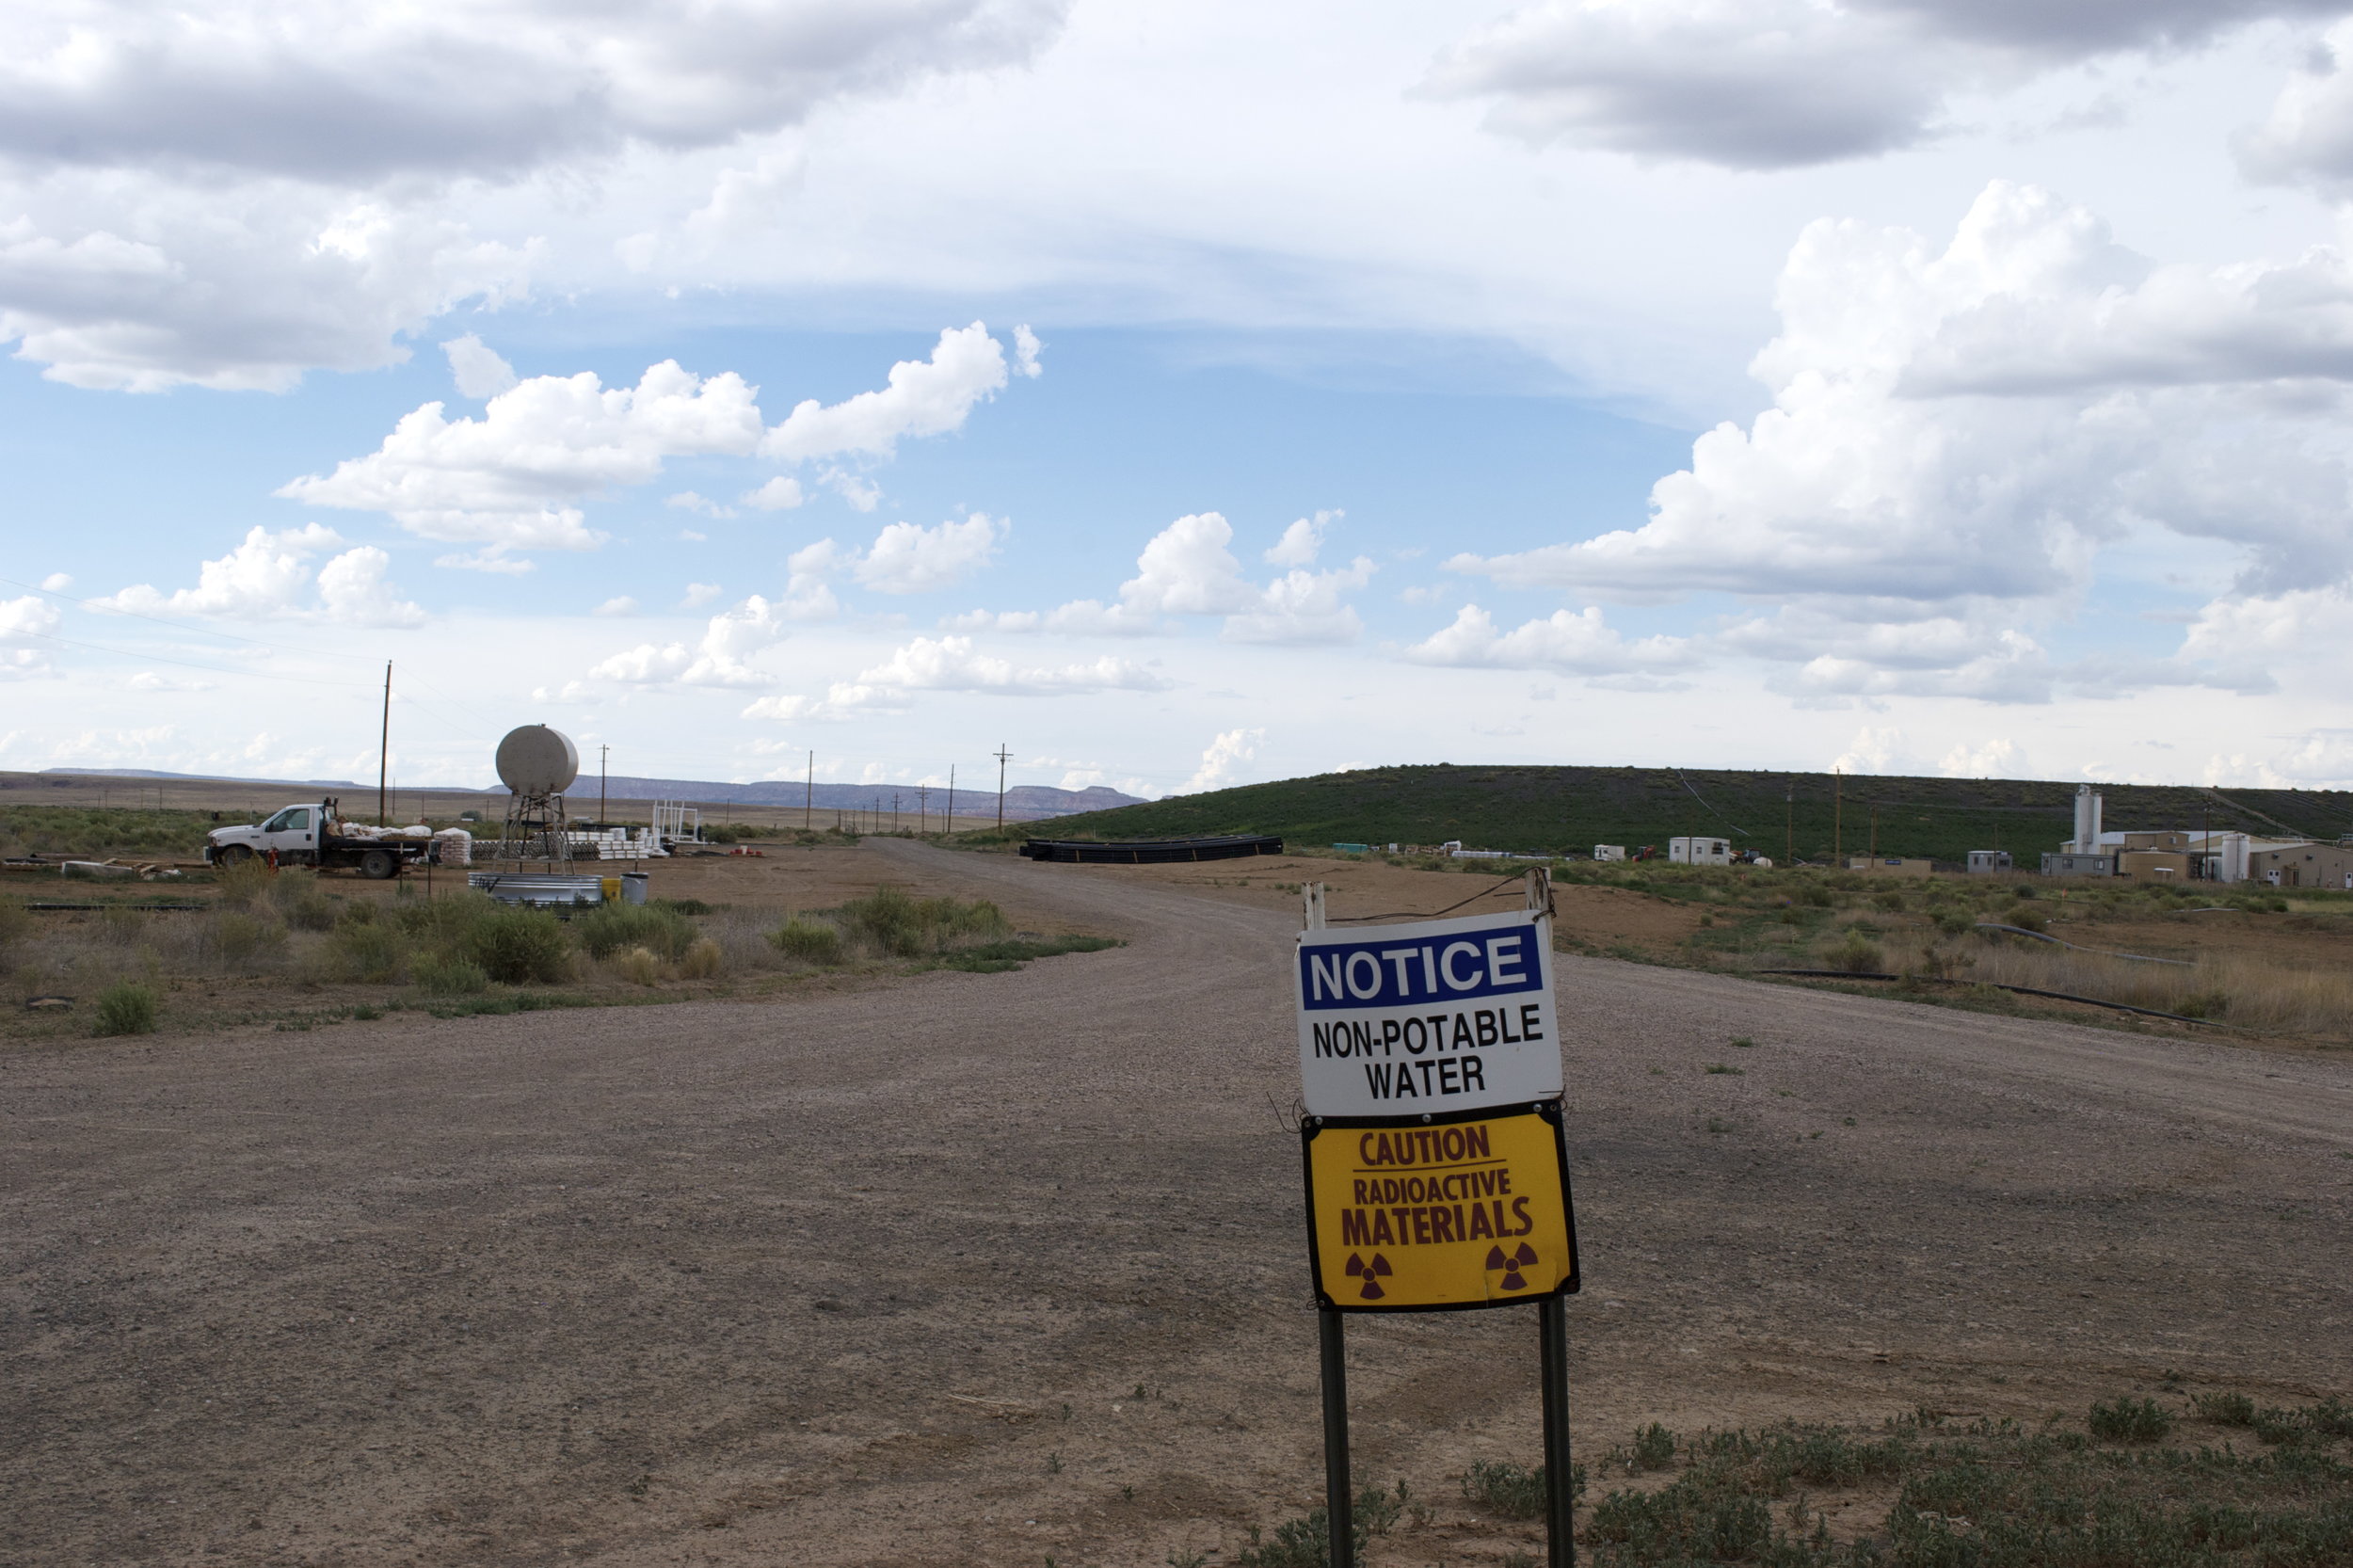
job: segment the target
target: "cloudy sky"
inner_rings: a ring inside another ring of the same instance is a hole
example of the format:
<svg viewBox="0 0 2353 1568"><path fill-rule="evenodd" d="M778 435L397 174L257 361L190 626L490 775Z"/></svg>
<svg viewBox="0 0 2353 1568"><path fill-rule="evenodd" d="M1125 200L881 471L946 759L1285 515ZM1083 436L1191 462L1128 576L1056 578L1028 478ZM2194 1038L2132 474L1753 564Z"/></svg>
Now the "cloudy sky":
<svg viewBox="0 0 2353 1568"><path fill-rule="evenodd" d="M0 763L361 777L374 773L382 669L393 664L392 773L404 784L481 783L504 728L543 720L638 775L829 780L972 778L1006 744L1014 781L1170 792L1381 761L1614 762L2353 786L2353 0L1540 0L1540 4L1137 5L1110 0L718 0L377 8L248 0L175 10L120 0L21 0L0 28Z"/></svg>

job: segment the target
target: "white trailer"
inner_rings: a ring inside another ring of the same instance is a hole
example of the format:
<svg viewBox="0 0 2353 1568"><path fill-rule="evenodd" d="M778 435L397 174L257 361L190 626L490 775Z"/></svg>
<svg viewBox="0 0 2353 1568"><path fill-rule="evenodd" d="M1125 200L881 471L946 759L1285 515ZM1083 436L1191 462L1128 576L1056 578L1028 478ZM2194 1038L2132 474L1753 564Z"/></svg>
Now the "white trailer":
<svg viewBox="0 0 2353 1568"><path fill-rule="evenodd" d="M1670 840L1668 859L1673 864L1728 866L1732 863L1732 848L1728 840L1720 838L1693 837L1676 837Z"/></svg>
<svg viewBox="0 0 2353 1568"><path fill-rule="evenodd" d="M1595 844L1593 848L1592 858L1597 862L1621 862L1627 859L1625 846L1610 844Z"/></svg>

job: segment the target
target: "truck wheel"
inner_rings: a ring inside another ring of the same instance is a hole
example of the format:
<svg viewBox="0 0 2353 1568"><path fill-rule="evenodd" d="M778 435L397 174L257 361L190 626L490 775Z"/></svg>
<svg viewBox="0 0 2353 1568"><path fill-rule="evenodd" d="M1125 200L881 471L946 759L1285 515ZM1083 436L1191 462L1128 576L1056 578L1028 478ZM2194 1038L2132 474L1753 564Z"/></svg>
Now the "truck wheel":
<svg viewBox="0 0 2353 1568"><path fill-rule="evenodd" d="M364 877L374 880L385 880L394 876L398 869L398 861L391 850L374 849L363 853L360 858L360 869Z"/></svg>
<svg viewBox="0 0 2353 1568"><path fill-rule="evenodd" d="M233 844L222 848L216 853L216 865L224 868L234 868L242 865L252 858L254 852L248 845Z"/></svg>

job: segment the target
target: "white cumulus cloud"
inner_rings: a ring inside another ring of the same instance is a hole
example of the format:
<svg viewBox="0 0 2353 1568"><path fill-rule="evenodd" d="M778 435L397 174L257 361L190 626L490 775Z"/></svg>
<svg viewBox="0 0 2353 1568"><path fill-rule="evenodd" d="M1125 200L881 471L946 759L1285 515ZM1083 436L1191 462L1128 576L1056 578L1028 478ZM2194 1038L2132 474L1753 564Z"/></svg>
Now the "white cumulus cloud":
<svg viewBox="0 0 2353 1568"><path fill-rule="evenodd" d="M755 594L732 609L709 618L704 635L696 643L643 644L616 653L592 666L589 678L629 684L673 684L694 686L759 686L772 683L772 678L752 665L748 659L785 635L785 609Z"/></svg>
<svg viewBox="0 0 2353 1568"><path fill-rule="evenodd" d="M482 342L478 334L469 333L440 344L450 365L454 382L461 395L477 401L493 397L513 388L519 379L511 364Z"/></svg>
<svg viewBox="0 0 2353 1568"><path fill-rule="evenodd" d="M1412 662L1444 666L1557 670L1570 674L1605 675L1683 667L1694 662L1694 654L1686 640L1658 636L1630 642L1606 623L1602 610L1590 607L1581 612L1557 611L1549 618L1530 620L1508 632L1499 631L1492 616L1477 605L1465 605L1451 624L1404 651Z"/></svg>
<svg viewBox="0 0 2353 1568"><path fill-rule="evenodd" d="M1658 481L1644 525L1504 556L1456 556L1451 569L1606 598L1657 600L1705 591L1778 600L1779 613L1727 628L1723 645L1806 665L1802 684L1823 693L1955 695L2042 701L2062 671L2042 654L2033 624L2066 615L2089 589L2104 552L2163 535L2225 546L2240 563L2233 592L2259 595L2340 580L2353 568L2353 536L2342 525L2353 488L2353 265L2326 249L2278 264L2161 265L2117 247L2097 216L2041 190L1997 183L1986 188L1941 251L1915 233L1826 221L1810 226L1792 252L1778 289L1783 329L1753 364L1774 401L1746 430L1728 423L1699 438L1689 469ZM2111 685L2190 676L2154 665L2108 668ZM2078 664L2069 678L2097 686L2101 669Z"/></svg>
<svg viewBox="0 0 2353 1568"><path fill-rule="evenodd" d="M198 584L165 594L150 584L136 584L90 601L93 607L150 615L200 616L242 619L309 619L361 626L411 627L426 619L421 607L400 599L387 578L391 556L376 547L361 546L343 551L312 568L311 562L345 542L329 528L315 523L276 533L257 525L231 552L200 565Z"/></svg>
<svg viewBox="0 0 2353 1568"><path fill-rule="evenodd" d="M1198 767L1193 776L1173 792L1179 794L1197 793L1225 788L1235 781L1235 775L1243 765L1256 759L1257 744L1263 741L1266 731L1262 728L1238 728L1219 733L1204 751Z"/></svg>
<svg viewBox="0 0 2353 1568"><path fill-rule="evenodd" d="M763 431L752 387L731 372L705 379L665 361L648 370L634 388L605 388L594 374L533 377L489 400L482 418L445 419L441 403L430 403L404 417L376 454L342 462L330 475L299 478L280 488L279 495L315 504L386 512L406 528L429 539L488 546L490 555L520 549L589 550L600 537L588 529L577 504L591 492L650 481L670 456L751 452Z"/></svg>
<svg viewBox="0 0 2353 1568"><path fill-rule="evenodd" d="M965 520L945 521L930 529L898 521L884 528L854 569L860 584L887 594L924 593L954 584L985 566L1010 528L977 512Z"/></svg>
<svg viewBox="0 0 2353 1568"><path fill-rule="evenodd" d="M1004 350L978 321L966 328L944 329L929 359L895 363L884 390L859 393L840 404L825 406L813 399L801 402L765 440L763 452L792 461L846 454L889 456L904 437L938 435L960 428L974 405L1007 386Z"/></svg>
<svg viewBox="0 0 2353 1568"><path fill-rule="evenodd" d="M824 696L785 696L757 700L744 711L746 717L792 720L844 717L862 710L904 709L918 693L947 692L1009 696L1054 696L1112 691L1159 691L1170 683L1145 665L1106 655L1092 661L1058 665L1022 665L979 649L968 635L936 638L919 637L894 650L889 658L848 680L832 683Z"/></svg>
<svg viewBox="0 0 2353 1568"><path fill-rule="evenodd" d="M1488 102L1494 130L1539 145L1561 144L1745 169L1782 168L1879 154L1935 136L1957 95L2013 88L2053 72L2118 55L2194 48L2263 18L2335 14L2336 0L2150 0L2146 3L2030 5L1949 0L1542 0L1484 24L1435 62L1425 90Z"/></svg>

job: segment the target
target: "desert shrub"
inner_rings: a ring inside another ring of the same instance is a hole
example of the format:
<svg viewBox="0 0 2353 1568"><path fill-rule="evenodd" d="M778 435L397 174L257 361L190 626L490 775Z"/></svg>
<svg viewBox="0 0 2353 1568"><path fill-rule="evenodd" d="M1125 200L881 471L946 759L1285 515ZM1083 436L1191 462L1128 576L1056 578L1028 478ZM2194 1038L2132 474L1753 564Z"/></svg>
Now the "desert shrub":
<svg viewBox="0 0 2353 1568"><path fill-rule="evenodd" d="M1761 1558L1772 1536L1770 1512L1765 1501L1687 1476L1654 1493L1613 1492L1594 1508L1589 1528L1592 1539L1619 1547L1625 1560L1637 1562L1750 1561Z"/></svg>
<svg viewBox="0 0 2353 1568"><path fill-rule="evenodd" d="M1906 897L1901 891L1890 890L1874 895L1872 902L1877 907L1889 912L1901 912L1906 906Z"/></svg>
<svg viewBox="0 0 2353 1568"><path fill-rule="evenodd" d="M1935 925L1940 933L1949 936L1958 936L1969 932L1974 926L1974 918L1968 912L1947 909L1939 912L1935 917Z"/></svg>
<svg viewBox="0 0 2353 1568"><path fill-rule="evenodd" d="M615 968L626 980L642 986L653 986L661 977L661 959L645 946L634 946L620 952L612 960Z"/></svg>
<svg viewBox="0 0 2353 1568"><path fill-rule="evenodd" d="M702 980L716 978L724 968L724 953L719 943L710 936L699 936L688 945L679 961L680 974L686 979Z"/></svg>
<svg viewBox="0 0 2353 1568"><path fill-rule="evenodd" d="M2222 1425L2240 1427L2251 1426L2255 1417L2256 1408L2251 1399L2243 1393L2218 1393L2196 1396L2193 1402L2199 1414L2206 1419Z"/></svg>
<svg viewBox="0 0 2353 1568"><path fill-rule="evenodd" d="M236 865L217 867L214 873L214 881L223 905L248 908L264 901L267 896L276 874L259 857L250 857Z"/></svg>
<svg viewBox="0 0 2353 1568"><path fill-rule="evenodd" d="M431 996L457 996L478 994L488 988L490 979L481 966L462 957L436 956L417 962L411 968L411 978L419 989Z"/></svg>
<svg viewBox="0 0 2353 1568"><path fill-rule="evenodd" d="M1474 1461L1462 1482L1463 1495L1472 1503L1507 1517L1532 1518L1543 1516L1547 1505L1547 1484L1545 1470L1506 1462ZM1582 1465L1572 1465L1571 1480L1572 1498L1581 1496L1586 1484L1586 1473Z"/></svg>
<svg viewBox="0 0 2353 1568"><path fill-rule="evenodd" d="M603 904L572 922L582 945L592 958L602 960L622 950L640 946L665 959L677 959L696 938L696 932L690 920L674 907L650 904L640 905L614 902Z"/></svg>
<svg viewBox="0 0 2353 1568"><path fill-rule="evenodd" d="M1822 955L1825 967L1851 973L1883 972L1885 960L1882 949L1861 931L1849 929L1841 941L1826 950Z"/></svg>
<svg viewBox="0 0 2353 1568"><path fill-rule="evenodd" d="M141 981L124 979L103 989L97 1000L94 1032L103 1036L135 1035L154 1032L160 1002L155 989Z"/></svg>
<svg viewBox="0 0 2353 1568"><path fill-rule="evenodd" d="M987 900L966 902L951 898L914 899L900 888L885 887L865 899L846 902L840 910L840 922L847 932L882 954L905 958L940 952L963 940L983 940L1005 935L1009 925L1000 909Z"/></svg>
<svg viewBox="0 0 2353 1568"><path fill-rule="evenodd" d="M496 915L504 907L483 892L471 889L432 899L396 899L390 917L404 933L422 943L452 951L462 950L477 925Z"/></svg>
<svg viewBox="0 0 2353 1568"><path fill-rule="evenodd" d="M282 947L285 937L284 927L259 915L235 909L223 909L213 916L210 947L222 962L232 964L243 963Z"/></svg>
<svg viewBox="0 0 2353 1568"><path fill-rule="evenodd" d="M2046 931L2048 922L2045 915L2038 909L2024 905L2015 905L2000 916L2004 922L2029 931L2040 933Z"/></svg>
<svg viewBox="0 0 2353 1568"><path fill-rule="evenodd" d="M376 923L378 917L378 906L372 901L363 899L360 902L346 904L338 912L337 922L339 927L368 925Z"/></svg>
<svg viewBox="0 0 2353 1568"><path fill-rule="evenodd" d="M368 983L387 983L397 979L407 955L407 945L400 933L389 924L370 921L341 925L330 939L329 949L338 968L349 979Z"/></svg>
<svg viewBox="0 0 2353 1568"><path fill-rule="evenodd" d="M1324 1568L1330 1560L1330 1532L1327 1509L1319 1507L1306 1515L1276 1526L1270 1540L1260 1541L1257 1529L1251 1529L1253 1544L1242 1549L1235 1560L1244 1568ZM1352 1522L1356 1559L1362 1562L1369 1537L1386 1534L1402 1511L1405 1494L1402 1482L1394 1494L1378 1485L1360 1490L1353 1502Z"/></svg>
<svg viewBox="0 0 2353 1568"><path fill-rule="evenodd" d="M696 917L712 915L722 907L696 898L649 899L648 906L669 910L682 916Z"/></svg>
<svg viewBox="0 0 2353 1568"><path fill-rule="evenodd" d="M490 979L509 984L560 982L571 973L571 943L562 922L552 914L539 909L500 908L475 920L466 935L460 956L472 960Z"/></svg>
<svg viewBox="0 0 2353 1568"><path fill-rule="evenodd" d="M307 868L280 871L268 888L268 902L290 928L316 932L331 930L337 922L337 908L319 887L316 873Z"/></svg>
<svg viewBox="0 0 2353 1568"><path fill-rule="evenodd" d="M1644 1468L1661 1468L1673 1463L1677 1446L1676 1434L1655 1421L1637 1433L1632 1449L1633 1462Z"/></svg>
<svg viewBox="0 0 2353 1568"><path fill-rule="evenodd" d="M841 962L843 952L841 933L831 924L795 915L769 936L770 942L786 956L816 965L830 966Z"/></svg>
<svg viewBox="0 0 2353 1568"><path fill-rule="evenodd" d="M1834 894L1830 888L1817 882L1812 882L1800 889L1795 896L1796 902L1809 906L1822 908L1832 907L1835 902Z"/></svg>
<svg viewBox="0 0 2353 1568"><path fill-rule="evenodd" d="M2121 1397L2111 1401L2091 1404L2087 1424L2093 1438L2110 1442L2151 1443L2162 1440L2171 1430L2173 1415L2153 1400Z"/></svg>

